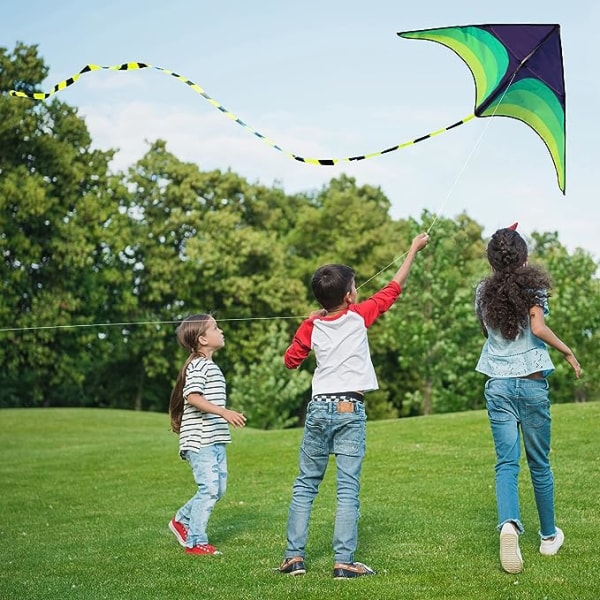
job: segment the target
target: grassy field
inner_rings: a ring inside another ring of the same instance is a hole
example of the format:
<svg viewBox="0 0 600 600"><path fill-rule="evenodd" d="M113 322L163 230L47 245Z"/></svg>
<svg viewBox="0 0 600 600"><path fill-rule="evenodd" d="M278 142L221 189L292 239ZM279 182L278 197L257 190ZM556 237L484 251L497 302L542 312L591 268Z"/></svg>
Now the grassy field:
<svg viewBox="0 0 600 600"><path fill-rule="evenodd" d="M600 430L600 403L553 406L553 452L558 522L566 534L566 544L555 558L538 555L538 525L527 468L521 478L522 515L526 530L520 541L526 567L520 575L506 575L499 566L493 481L493 449L485 412L474 412L368 423L368 454L364 464L358 559L378 569L379 576L348 581L333 581L331 541L335 503L333 463L314 506L309 538L306 576L292 578L272 571L282 560L287 512L302 430L272 431L236 430L228 452L230 478L227 495L217 506L209 524L210 539L224 554L219 557L187 556L166 527L176 508L194 492L189 467L177 456L177 437L169 432L167 415L109 410L77 409L0 410L0 599L10 599L281 599L467 599L598 600L600 596Z"/></svg>

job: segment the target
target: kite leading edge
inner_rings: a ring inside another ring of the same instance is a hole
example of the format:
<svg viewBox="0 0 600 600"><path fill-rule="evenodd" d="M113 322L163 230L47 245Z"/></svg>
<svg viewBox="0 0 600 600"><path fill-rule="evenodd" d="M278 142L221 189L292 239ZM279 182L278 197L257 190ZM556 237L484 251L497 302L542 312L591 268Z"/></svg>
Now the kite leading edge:
<svg viewBox="0 0 600 600"><path fill-rule="evenodd" d="M555 167L559 189L565 194L566 142L565 104L566 100L560 30L559 24L497 24L448 27L398 33L402 38L421 39L437 42L451 49L467 64L474 78L476 93L474 114L478 117L503 116L515 118L529 125L544 142L550 153Z"/></svg>

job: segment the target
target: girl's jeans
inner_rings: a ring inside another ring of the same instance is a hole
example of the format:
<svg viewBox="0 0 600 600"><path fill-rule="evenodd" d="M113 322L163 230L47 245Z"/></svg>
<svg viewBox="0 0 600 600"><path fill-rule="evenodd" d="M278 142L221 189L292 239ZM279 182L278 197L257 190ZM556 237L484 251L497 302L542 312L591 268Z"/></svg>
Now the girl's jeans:
<svg viewBox="0 0 600 600"><path fill-rule="evenodd" d="M288 516L286 558L298 556L304 558L311 508L326 470L330 454L335 454L337 473L337 506L333 538L334 562L353 563L358 534L360 474L365 450L365 432L366 416L363 402L354 402L354 412L337 412L337 402L323 401L311 401L308 406L303 438L299 458L299 474L293 485L293 495Z"/></svg>
<svg viewBox="0 0 600 600"><path fill-rule="evenodd" d="M182 451L182 456L190 465L196 483L198 487L196 494L183 506L177 511L175 519L183 524L188 530L186 543L187 547L208 543L207 524L211 513L216 503L225 494L227 479L227 469L225 445L221 443L200 448L197 452L188 450Z"/></svg>
<svg viewBox="0 0 600 600"><path fill-rule="evenodd" d="M546 379L506 378L490 378L485 385L485 396L490 424L496 451L495 481L499 529L505 522L514 522L520 534L524 531L520 516L518 482L520 455L520 434L523 438L523 443L530 472L540 524L540 537L547 538L555 535L554 482L549 460L551 433L550 403L548 393L549 386Z"/></svg>

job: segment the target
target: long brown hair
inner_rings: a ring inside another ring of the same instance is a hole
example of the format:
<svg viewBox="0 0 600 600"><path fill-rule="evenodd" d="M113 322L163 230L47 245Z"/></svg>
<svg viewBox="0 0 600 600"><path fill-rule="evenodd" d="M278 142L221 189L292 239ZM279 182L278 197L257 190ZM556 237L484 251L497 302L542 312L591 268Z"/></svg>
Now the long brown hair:
<svg viewBox="0 0 600 600"><path fill-rule="evenodd" d="M477 306L478 315L488 327L499 330L505 339L514 340L521 330L527 325L529 310L534 305L542 306L548 297L551 284L550 276L540 267L527 265L528 252L526 243L516 231L510 228L496 230L487 246L487 256L494 273L482 281Z"/></svg>
<svg viewBox="0 0 600 600"><path fill-rule="evenodd" d="M202 355L198 347L198 338L205 333L210 319L213 315L201 313L189 316L180 323L176 330L177 341L183 348L189 351L189 355L179 372L175 385L171 393L169 407L169 412L172 432L179 433L183 414L184 406L183 390L185 383L185 377L187 368L192 360Z"/></svg>

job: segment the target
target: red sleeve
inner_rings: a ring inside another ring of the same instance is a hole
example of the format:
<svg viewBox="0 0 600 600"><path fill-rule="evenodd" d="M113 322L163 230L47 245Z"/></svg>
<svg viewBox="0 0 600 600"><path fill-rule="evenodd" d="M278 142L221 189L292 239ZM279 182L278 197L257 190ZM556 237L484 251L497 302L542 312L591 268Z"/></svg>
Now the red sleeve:
<svg viewBox="0 0 600 600"><path fill-rule="evenodd" d="M284 364L289 369L298 368L308 356L311 350L311 342L313 326L313 319L308 319L302 322L295 334L292 342L285 352L284 357Z"/></svg>
<svg viewBox="0 0 600 600"><path fill-rule="evenodd" d="M353 305L349 309L361 315L365 322L367 329L384 313L392 306L399 296L401 292L401 287L397 282L392 281L366 300L357 304Z"/></svg>

